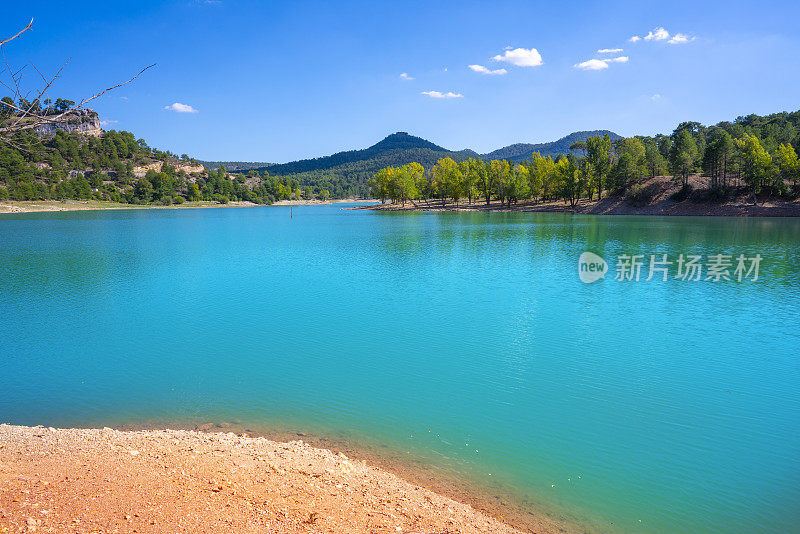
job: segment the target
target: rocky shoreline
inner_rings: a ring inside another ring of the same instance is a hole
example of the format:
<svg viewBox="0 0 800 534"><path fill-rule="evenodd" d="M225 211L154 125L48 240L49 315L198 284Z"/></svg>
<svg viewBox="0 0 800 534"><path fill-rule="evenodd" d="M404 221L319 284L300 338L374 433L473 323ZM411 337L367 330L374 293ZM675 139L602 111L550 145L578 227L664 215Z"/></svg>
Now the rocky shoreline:
<svg viewBox="0 0 800 534"><path fill-rule="evenodd" d="M346 455L310 446L301 440L284 442L229 433L210 433L187 430L164 430L62 429L0 425L0 531L19 532L296 532L515 533L522 532L494 517ZM564 528L543 518L538 524L525 529L541 533L564 532Z"/></svg>
<svg viewBox="0 0 800 534"><path fill-rule="evenodd" d="M523 200L510 206L495 199L488 203L481 199L475 199L471 203L464 199L457 203L449 199L444 202L437 199L410 201L403 203L380 203L368 206L359 206L350 209L366 209L380 211L453 211L482 212L539 212L593 215L701 216L746 217L800 217L800 197L769 197L759 198L758 204L753 204L752 190L742 187L731 188L729 197L715 201L709 199L710 195L705 178L695 175L688 178L691 193L681 200L675 200L681 186L672 177L662 176L646 179L639 185L644 193L639 200L622 195L606 195L601 200L582 198L573 205L561 199L549 200Z"/></svg>

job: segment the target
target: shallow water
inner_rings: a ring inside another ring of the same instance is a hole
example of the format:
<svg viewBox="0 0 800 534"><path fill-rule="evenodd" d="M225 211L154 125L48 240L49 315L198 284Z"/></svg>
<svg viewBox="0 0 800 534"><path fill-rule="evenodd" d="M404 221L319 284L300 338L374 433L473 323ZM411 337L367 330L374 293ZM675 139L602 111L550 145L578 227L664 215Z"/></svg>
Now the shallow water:
<svg viewBox="0 0 800 534"><path fill-rule="evenodd" d="M617 217L495 213L394 213L342 210L336 205L288 208L105 211L0 215L0 420L19 424L110 425L153 420L240 420L248 424L370 439L421 462L443 466L512 492L541 510L607 532L786 532L796 529L800 516L800 222L795 219ZM615 281L612 274L590 285L579 282L577 260L583 250L601 255L613 270L619 254L763 255L759 279L727 282L667 280L638 281Z"/></svg>

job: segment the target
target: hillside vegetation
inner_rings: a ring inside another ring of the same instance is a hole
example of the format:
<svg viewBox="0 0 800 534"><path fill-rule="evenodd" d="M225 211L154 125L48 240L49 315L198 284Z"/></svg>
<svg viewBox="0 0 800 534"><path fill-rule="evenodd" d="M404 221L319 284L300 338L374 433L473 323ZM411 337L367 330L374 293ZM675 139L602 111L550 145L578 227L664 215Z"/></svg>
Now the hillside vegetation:
<svg viewBox="0 0 800 534"><path fill-rule="evenodd" d="M604 195L622 196L633 205L646 205L654 201L655 189L652 184L645 184L645 179L671 174L673 182L680 186L671 196L672 201L691 199L717 203L747 193L756 205L760 197L790 199L800 196L800 165L797 154L800 144L800 111L766 116L751 115L708 127L696 122L683 122L669 135L612 139L611 134L595 135L572 143L567 154L554 158L535 152L520 161L514 161L515 150L511 147L494 153L508 155L510 159L469 159L460 161L449 157L442 159L431 168L417 162L381 169L370 182L371 193L381 200L404 204L410 200L440 198L443 207L450 199L457 207L460 199L483 199L488 206L494 199L510 207L521 200L543 202L559 199L573 207L583 199L602 199ZM689 177L701 172L701 180L690 183Z"/></svg>
<svg viewBox="0 0 800 534"><path fill-rule="evenodd" d="M365 149L341 152L328 156L268 166L256 170L274 175L293 179L306 186L310 186L314 190L328 190L336 198L361 196L365 197L369 195L368 181L383 167L394 165L402 165L415 161L431 168L440 159L450 157L459 161L478 155L472 151L450 151L431 142L404 132L398 132L388 136L381 141Z"/></svg>
<svg viewBox="0 0 800 534"><path fill-rule="evenodd" d="M296 180L273 177L252 172L248 175L228 173L224 167L208 170L186 154L180 156L148 146L146 142L125 131L105 131L90 127L90 135L83 133L73 119L69 123L54 125L45 131L22 130L9 137L3 137L0 147L0 200L62 200L69 199L102 200L135 204L181 204L186 201L207 201L225 203L232 200L259 203L271 203L278 199L311 198L311 188L302 188ZM0 116L0 127L14 120L14 114L7 112ZM96 113L75 114L79 118L96 119ZM327 191L317 191L317 197L327 198ZM47 115L49 111L45 106L39 112Z"/></svg>
<svg viewBox="0 0 800 534"><path fill-rule="evenodd" d="M405 132L398 132L365 149L340 152L329 156L251 168L252 162L227 162L242 170L231 172L224 166L203 166L196 159L153 148L129 132L89 128L90 136L73 122L37 133L27 130L16 133L0 146L0 200L94 199L137 204L170 204L188 201L271 203L278 200L373 197L400 202L417 199L498 200L511 206L522 200L546 201L560 198L572 205L585 198L620 195L642 205L649 200L644 178L671 174L680 187L674 198L703 198L719 201L748 189L755 203L760 195L791 198L800 194L797 183L800 176L797 154L800 145L800 112L752 115L708 127L694 121L682 123L669 135L623 138L607 130L576 132L551 143L510 145L481 156L472 150L453 151ZM78 115L76 120L97 120L97 115L89 110ZM15 117L6 110L0 117L0 127ZM705 181L689 183L688 176L700 173ZM58 108L57 104L39 110L45 114Z"/></svg>
<svg viewBox="0 0 800 534"><path fill-rule="evenodd" d="M571 148L574 144L582 141L586 141L589 137L609 135L610 139L614 141L622 137L617 134L608 130L595 130L593 131L582 131L574 132L556 141L536 144L524 143L513 144L496 150L481 156L482 160L505 159L511 161L518 162L530 158L533 153L536 152L545 157L549 156L554 158L560 155L564 155L578 152Z"/></svg>

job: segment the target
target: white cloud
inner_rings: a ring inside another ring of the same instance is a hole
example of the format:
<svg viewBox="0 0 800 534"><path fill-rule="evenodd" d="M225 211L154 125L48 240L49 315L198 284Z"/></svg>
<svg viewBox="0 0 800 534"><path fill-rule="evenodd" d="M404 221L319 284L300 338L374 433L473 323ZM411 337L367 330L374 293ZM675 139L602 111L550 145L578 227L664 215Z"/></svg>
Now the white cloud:
<svg viewBox="0 0 800 534"><path fill-rule="evenodd" d="M404 72L400 74L400 78L401 78L405 80L414 80L415 78L407 74L409 73Z"/></svg>
<svg viewBox="0 0 800 534"><path fill-rule="evenodd" d="M520 48L510 50L506 50L503 55L496 55L491 59L498 61L504 61L520 67L534 67L542 65L543 61L541 56L537 49L533 48L530 49Z"/></svg>
<svg viewBox="0 0 800 534"><path fill-rule="evenodd" d="M107 126L118 123L120 121L116 120L113 120L110 119L106 120L102 120L100 121L100 125L104 127Z"/></svg>
<svg viewBox="0 0 800 534"><path fill-rule="evenodd" d="M608 68L608 62L603 60L597 59L591 59L574 65L574 67L584 70L602 70Z"/></svg>
<svg viewBox="0 0 800 534"><path fill-rule="evenodd" d="M468 67L475 72L488 75L503 75L507 74L507 69L502 69L491 70L481 65L469 65Z"/></svg>
<svg viewBox="0 0 800 534"><path fill-rule="evenodd" d="M693 41L696 37L690 37L685 34L677 33L667 42L670 44L681 44Z"/></svg>
<svg viewBox="0 0 800 534"><path fill-rule="evenodd" d="M451 92L443 93L439 91L424 91L420 94L426 95L432 98L442 99L459 98L463 98L463 95L459 93L455 93Z"/></svg>
<svg viewBox="0 0 800 534"><path fill-rule="evenodd" d="M654 93L650 98L651 100L656 101L660 99L661 99L661 95L657 93Z"/></svg>
<svg viewBox="0 0 800 534"><path fill-rule="evenodd" d="M681 44L693 41L696 38L682 33L677 33L672 35L663 27L657 27L644 36L645 37L634 36L629 39L630 42L636 42L642 39L649 41L666 41L670 44Z"/></svg>
<svg viewBox="0 0 800 534"><path fill-rule="evenodd" d="M574 67L584 70L592 70L594 71L607 69L610 63L627 63L630 59L626 56L619 56L614 58L592 59L574 65Z"/></svg>
<svg viewBox="0 0 800 534"><path fill-rule="evenodd" d="M659 41L668 39L670 35L669 32L662 27L658 27L651 31L643 38L648 41L653 40Z"/></svg>
<svg viewBox="0 0 800 534"><path fill-rule="evenodd" d="M198 111L190 105L183 104L178 102L176 102L163 108L166 110L174 111L180 113L197 113Z"/></svg>
<svg viewBox="0 0 800 534"><path fill-rule="evenodd" d="M623 49L621 48L614 48L612 49L606 48L602 49L597 49L597 53L601 54L610 53L619 53L623 51Z"/></svg>

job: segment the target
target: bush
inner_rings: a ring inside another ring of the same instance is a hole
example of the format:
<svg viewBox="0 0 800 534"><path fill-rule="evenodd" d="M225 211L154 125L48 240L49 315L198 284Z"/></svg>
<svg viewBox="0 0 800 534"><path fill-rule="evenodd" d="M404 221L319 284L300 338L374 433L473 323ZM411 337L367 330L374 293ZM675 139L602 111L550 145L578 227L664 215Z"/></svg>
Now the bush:
<svg viewBox="0 0 800 534"><path fill-rule="evenodd" d="M184 197L180 196L176 196L173 200L174 203L179 205L184 203L185 201Z"/></svg>
<svg viewBox="0 0 800 534"><path fill-rule="evenodd" d="M687 184L683 186L682 185L681 189L671 195L670 194L670 199L676 202L680 202L687 199L691 194L693 189L691 185Z"/></svg>
<svg viewBox="0 0 800 534"><path fill-rule="evenodd" d="M653 200L657 192L658 186L654 183L646 186L640 185L634 185L628 188L625 198L628 203L635 206L642 206L650 204Z"/></svg>
<svg viewBox="0 0 800 534"><path fill-rule="evenodd" d="M732 187L727 187L720 186L716 187L713 187L703 192L700 196L699 200L706 202L723 202L730 198L733 194L734 190Z"/></svg>
<svg viewBox="0 0 800 534"><path fill-rule="evenodd" d="M159 199L160 204L167 206L172 204L173 200L171 196L165 195Z"/></svg>

